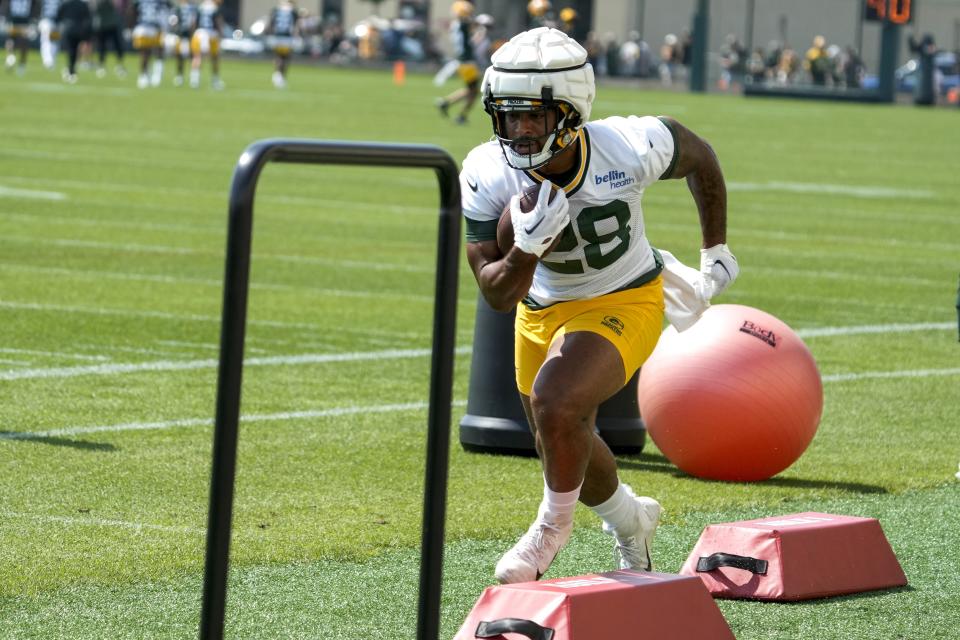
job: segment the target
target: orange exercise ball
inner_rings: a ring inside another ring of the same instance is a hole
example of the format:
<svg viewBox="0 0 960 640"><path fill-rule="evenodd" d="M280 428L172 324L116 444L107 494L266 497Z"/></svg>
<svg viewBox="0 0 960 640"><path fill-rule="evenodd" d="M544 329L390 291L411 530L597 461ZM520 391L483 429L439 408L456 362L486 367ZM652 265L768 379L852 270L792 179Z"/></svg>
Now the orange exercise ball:
<svg viewBox="0 0 960 640"><path fill-rule="evenodd" d="M767 479L789 467L806 450L819 425L823 403L822 383L814 358L802 340L789 326L769 313L747 306L729 304L711 306L693 326L680 334L672 326L665 330L650 358L642 366L638 386L639 409L648 433L662 453L681 470L696 477L729 481L755 481Z"/></svg>

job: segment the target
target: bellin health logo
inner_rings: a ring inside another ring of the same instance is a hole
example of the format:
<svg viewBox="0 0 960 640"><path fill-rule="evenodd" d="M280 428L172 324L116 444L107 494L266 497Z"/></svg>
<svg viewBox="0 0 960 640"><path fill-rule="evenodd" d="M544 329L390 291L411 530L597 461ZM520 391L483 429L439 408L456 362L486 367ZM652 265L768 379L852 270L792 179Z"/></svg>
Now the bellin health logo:
<svg viewBox="0 0 960 640"><path fill-rule="evenodd" d="M595 184L598 186L605 184L605 183L610 185L610 189L617 189L626 186L636 181L631 177L628 178L625 172L613 169L603 175L595 175Z"/></svg>

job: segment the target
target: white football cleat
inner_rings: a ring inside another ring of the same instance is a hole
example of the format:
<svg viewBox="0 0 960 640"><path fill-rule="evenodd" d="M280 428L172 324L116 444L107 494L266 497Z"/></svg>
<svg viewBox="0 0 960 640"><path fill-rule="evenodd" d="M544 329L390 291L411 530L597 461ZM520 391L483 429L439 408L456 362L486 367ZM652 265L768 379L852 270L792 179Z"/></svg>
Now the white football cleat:
<svg viewBox="0 0 960 640"><path fill-rule="evenodd" d="M508 584L538 580L547 570L559 551L567 542L572 531L573 524L559 525L547 522L539 517L520 539L498 562L495 569L495 577L501 584Z"/></svg>
<svg viewBox="0 0 960 640"><path fill-rule="evenodd" d="M138 89L146 89L149 85L149 78L144 74L138 75L137 84Z"/></svg>
<svg viewBox="0 0 960 640"><path fill-rule="evenodd" d="M651 549L654 536L658 525L661 512L661 505L655 500L648 497L636 497L628 486L627 488L634 500L635 508L635 526L630 530L615 531L605 524L603 528L604 532L614 537L615 543L614 551L619 569L631 569L643 571L652 571Z"/></svg>

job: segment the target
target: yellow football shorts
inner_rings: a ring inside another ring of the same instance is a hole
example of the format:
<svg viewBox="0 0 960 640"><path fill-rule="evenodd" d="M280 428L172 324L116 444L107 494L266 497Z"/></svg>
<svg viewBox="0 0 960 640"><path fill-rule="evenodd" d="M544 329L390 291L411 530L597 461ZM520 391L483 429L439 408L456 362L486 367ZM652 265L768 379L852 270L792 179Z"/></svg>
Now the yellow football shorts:
<svg viewBox="0 0 960 640"><path fill-rule="evenodd" d="M197 29L194 33L191 40L191 51L194 56L201 55L205 55L218 56L220 47L220 38L216 33L210 30L201 29Z"/></svg>
<svg viewBox="0 0 960 640"><path fill-rule="evenodd" d="M159 30L151 26L138 25L133 31L132 36L132 42L133 48L137 50L152 49L159 47L162 41Z"/></svg>
<svg viewBox="0 0 960 640"><path fill-rule="evenodd" d="M468 84L478 81L480 77L479 69L476 64L470 62L462 63L458 66L457 72L462 81Z"/></svg>
<svg viewBox="0 0 960 640"><path fill-rule="evenodd" d="M531 310L522 304L518 305L516 318L515 355L516 381L521 394L530 395L536 375L546 358L548 350L553 341L567 333L589 331L603 336L617 348L623 360L625 374L624 385L628 381L652 352L661 334L664 314L663 278L659 276L643 286L625 290L590 299L558 303L541 310Z"/></svg>

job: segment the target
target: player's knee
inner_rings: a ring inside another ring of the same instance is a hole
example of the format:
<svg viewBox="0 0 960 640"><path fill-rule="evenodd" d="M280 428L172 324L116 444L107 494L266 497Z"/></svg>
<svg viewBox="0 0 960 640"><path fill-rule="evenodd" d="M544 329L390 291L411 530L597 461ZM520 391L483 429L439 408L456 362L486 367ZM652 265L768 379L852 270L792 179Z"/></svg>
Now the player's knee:
<svg viewBox="0 0 960 640"><path fill-rule="evenodd" d="M583 428L583 417L585 413L574 398L560 390L549 389L535 390L531 398L531 405L538 433L547 441L558 439L562 440Z"/></svg>

